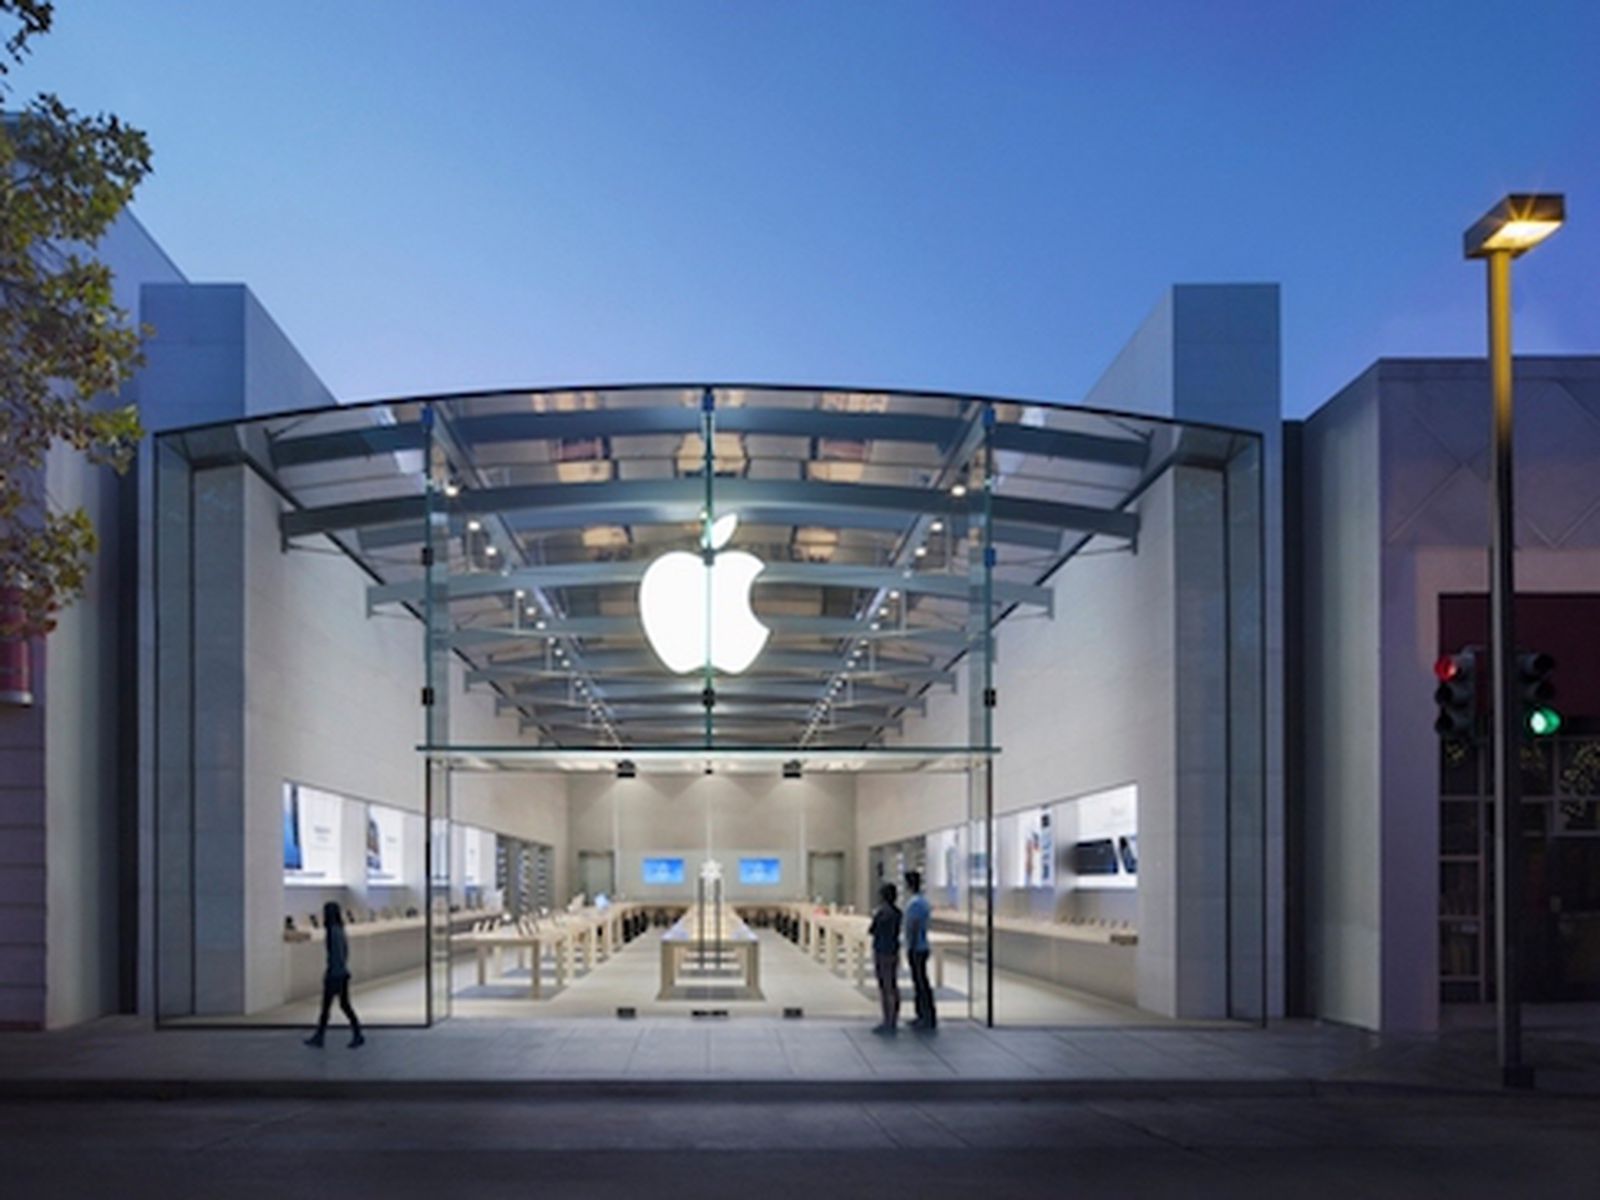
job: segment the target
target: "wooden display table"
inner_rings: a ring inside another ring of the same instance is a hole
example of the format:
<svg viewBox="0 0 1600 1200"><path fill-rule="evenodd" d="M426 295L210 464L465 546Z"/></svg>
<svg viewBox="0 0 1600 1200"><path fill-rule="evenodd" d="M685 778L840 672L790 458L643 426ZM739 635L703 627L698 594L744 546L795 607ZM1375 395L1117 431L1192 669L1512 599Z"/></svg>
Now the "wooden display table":
<svg viewBox="0 0 1600 1200"><path fill-rule="evenodd" d="M702 924L698 911L692 909L661 936L659 1000L703 998L696 991L713 990L717 998L760 1000L759 939L732 910L724 910L721 915L707 913ZM705 955L714 962L719 970L726 959L732 958L738 966L738 983L731 983L717 977L684 978L688 962L696 955Z"/></svg>
<svg viewBox="0 0 1600 1200"><path fill-rule="evenodd" d="M530 998L542 998L542 969L545 952L549 951L554 959L557 988L565 987L573 937L571 930L552 923L539 923L527 917L514 924L475 931L452 938L453 942L470 947L476 951L477 981L480 987L488 982L487 968L490 957L494 958L496 977L504 974L504 954L506 950L516 950L519 967L526 959L530 967Z"/></svg>
<svg viewBox="0 0 1600 1200"><path fill-rule="evenodd" d="M873 956L869 917L853 914L823 912L812 914L811 922L814 927L812 955L831 971L843 974L858 986L865 986L868 965ZM966 954L968 947L967 936L929 930L930 955L934 964L935 986L945 986L946 960L951 953Z"/></svg>

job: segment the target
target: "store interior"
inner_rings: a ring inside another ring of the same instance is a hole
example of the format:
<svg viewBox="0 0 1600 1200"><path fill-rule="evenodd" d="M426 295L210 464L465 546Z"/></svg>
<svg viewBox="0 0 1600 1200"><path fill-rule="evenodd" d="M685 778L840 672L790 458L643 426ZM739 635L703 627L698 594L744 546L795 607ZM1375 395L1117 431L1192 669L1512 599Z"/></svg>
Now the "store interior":
<svg viewBox="0 0 1600 1200"><path fill-rule="evenodd" d="M355 1007L374 1025L554 1017L874 1020L878 1009L866 923L882 887L919 876L932 908L930 966L942 1019L1030 1025L1135 1025L1260 1019L1264 999L1259 441L1248 435L1145 418L962 397L697 387L454 397L328 410L169 433L161 438L155 507L170 550L156 562L158 592L186 630L157 653L166 680L154 735L171 767L155 782L158 1012L165 1025L296 1024L315 1018L326 950L325 905L337 905L347 932Z"/></svg>

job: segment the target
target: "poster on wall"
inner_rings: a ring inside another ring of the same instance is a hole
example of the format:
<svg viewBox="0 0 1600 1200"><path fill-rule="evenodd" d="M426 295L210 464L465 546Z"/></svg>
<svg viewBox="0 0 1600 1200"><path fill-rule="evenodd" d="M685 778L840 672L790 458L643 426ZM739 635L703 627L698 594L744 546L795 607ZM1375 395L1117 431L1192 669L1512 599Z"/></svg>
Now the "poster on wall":
<svg viewBox="0 0 1600 1200"><path fill-rule="evenodd" d="M367 807L366 861L368 882L377 883L401 883L405 876L404 845L404 814L399 810L369 803Z"/></svg>
<svg viewBox="0 0 1600 1200"><path fill-rule="evenodd" d="M288 782L284 788L285 820L284 878L286 883L323 886L344 884L341 861L342 839L343 798L335 794Z"/></svg>

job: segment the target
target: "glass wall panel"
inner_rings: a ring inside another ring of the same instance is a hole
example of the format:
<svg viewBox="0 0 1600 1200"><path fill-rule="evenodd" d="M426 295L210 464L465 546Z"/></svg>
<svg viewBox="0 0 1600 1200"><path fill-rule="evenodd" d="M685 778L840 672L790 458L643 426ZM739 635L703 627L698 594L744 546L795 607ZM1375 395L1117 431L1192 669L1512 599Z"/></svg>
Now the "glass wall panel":
<svg viewBox="0 0 1600 1200"><path fill-rule="evenodd" d="M1146 418L961 396L700 385L462 395L263 418L163 436L155 456L158 593L158 980L162 1019L301 1020L316 1000L284 985L286 955L315 956L319 930L284 874L312 837L284 795L334 794L365 813L340 855L411 839L384 829L390 808L422 823L402 881L374 880L363 867L324 879L329 898L404 950L362 967L356 998L395 1019L425 1022L514 1002L533 1015L697 902L703 877L775 952L810 953L840 980L840 1015L873 1001L863 931L879 885L922 871L946 1016L1006 1024L1260 1016L1264 965L1260 443L1249 436Z"/></svg>

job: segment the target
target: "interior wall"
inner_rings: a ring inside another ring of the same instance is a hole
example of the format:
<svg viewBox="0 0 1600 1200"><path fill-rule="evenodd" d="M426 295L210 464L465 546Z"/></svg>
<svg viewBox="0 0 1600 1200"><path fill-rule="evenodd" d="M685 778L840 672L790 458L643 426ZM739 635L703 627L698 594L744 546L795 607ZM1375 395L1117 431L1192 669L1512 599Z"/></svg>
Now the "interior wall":
<svg viewBox="0 0 1600 1200"><path fill-rule="evenodd" d="M619 894L630 899L686 900L693 897L697 873L708 847L723 869L725 895L731 900L791 899L805 896L807 856L813 851L845 853L847 880L854 879L858 852L855 825L856 778L846 775L809 774L796 781L768 775L641 774L626 781L607 774L569 776L569 878L575 878L579 851L614 852ZM740 854L780 858L783 882L776 886L745 886L737 881ZM644 885L641 858L659 853L685 858L685 878L682 886ZM860 890L850 890L846 902L859 903Z"/></svg>
<svg viewBox="0 0 1600 1200"><path fill-rule="evenodd" d="M1141 528L1138 551L1076 557L1053 578L1054 617L1014 616L998 628L995 659L995 812L999 815L1133 783L1139 789L1140 881L1137 897L1139 1004L1157 1012L1178 1010L1177 947L1177 640L1173 530L1175 480L1169 473L1138 501ZM966 776L864 776L858 785L857 860L866 864L868 847L967 821ZM902 739L910 745L964 744L968 735L964 672L958 692L933 695L926 716L908 716ZM1214 706L1217 691L1202 701Z"/></svg>
<svg viewBox="0 0 1600 1200"><path fill-rule="evenodd" d="M418 620L367 616L365 593L372 579L330 546L281 551L278 521L283 503L261 479L250 473L248 480L245 653L247 756L247 920L250 930L249 1009L281 1002L282 857L282 788L286 779L420 814L424 811L424 763L415 748L422 737L423 630ZM563 847L565 840L566 794L561 777L529 774L479 775L461 773L451 778L452 817L458 821ZM491 692L465 692L460 661L453 663L448 699L453 738L474 743L512 743L518 736L513 716L495 717ZM364 895L364 881L351 890Z"/></svg>

